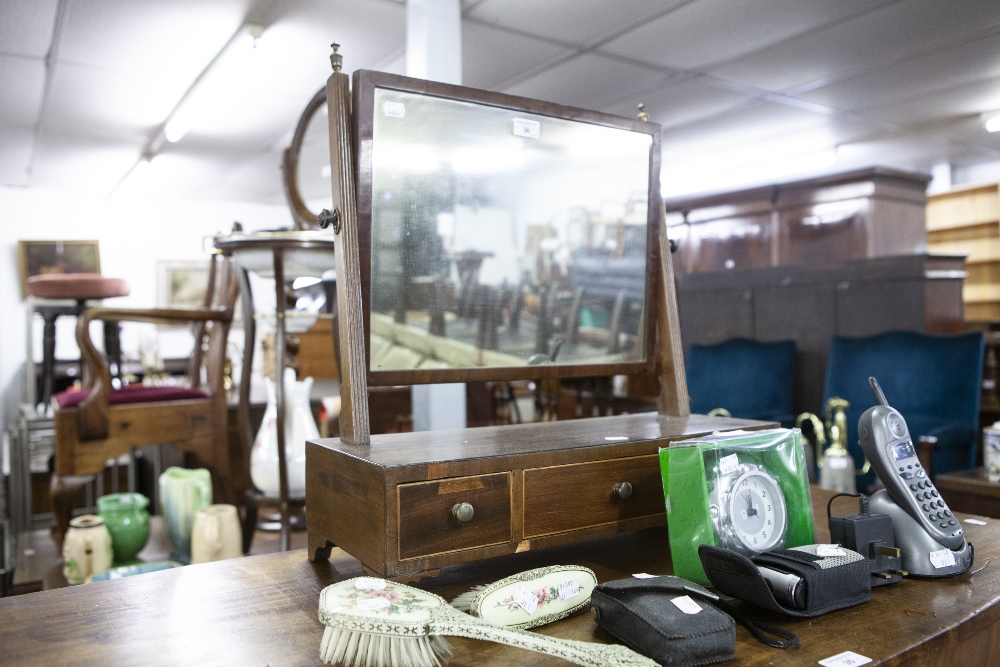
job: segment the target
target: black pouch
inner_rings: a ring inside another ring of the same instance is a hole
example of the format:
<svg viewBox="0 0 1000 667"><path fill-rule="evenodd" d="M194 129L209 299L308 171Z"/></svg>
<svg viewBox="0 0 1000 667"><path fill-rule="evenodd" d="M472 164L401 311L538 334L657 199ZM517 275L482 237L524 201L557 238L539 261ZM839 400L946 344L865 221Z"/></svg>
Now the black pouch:
<svg viewBox="0 0 1000 667"><path fill-rule="evenodd" d="M617 580L598 585L592 592L590 604L598 624L630 648L656 661L664 667L692 667L730 660L735 657L735 621L712 605L719 597L703 587L681 578L670 576L661 576L653 578ZM700 609L697 613L685 613L681 608Z"/></svg>
<svg viewBox="0 0 1000 667"><path fill-rule="evenodd" d="M714 587L722 593L770 610L797 617L814 617L832 611L863 603L871 600L871 577L867 558L843 547L844 556L819 556L817 544L764 553L751 558L729 550L707 545L700 545L699 555L706 574ZM769 573L772 583L768 583L759 567L765 567L786 577L775 577ZM801 580L794 590L787 575L793 575Z"/></svg>

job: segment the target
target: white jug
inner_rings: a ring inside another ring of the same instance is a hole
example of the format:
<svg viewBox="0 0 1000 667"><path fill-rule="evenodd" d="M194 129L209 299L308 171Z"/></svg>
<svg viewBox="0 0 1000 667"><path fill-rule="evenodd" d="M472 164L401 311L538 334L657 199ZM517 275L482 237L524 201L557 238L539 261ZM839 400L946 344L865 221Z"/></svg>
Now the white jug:
<svg viewBox="0 0 1000 667"><path fill-rule="evenodd" d="M285 444L289 494L290 499L303 499L305 495L305 441L319 437L319 432L311 412L309 400L313 377L297 382L294 368L286 368L284 372L285 424ZM263 419L252 449L250 466L251 478L255 487L267 497L279 498L277 427L277 411L274 382L266 378L268 400Z"/></svg>

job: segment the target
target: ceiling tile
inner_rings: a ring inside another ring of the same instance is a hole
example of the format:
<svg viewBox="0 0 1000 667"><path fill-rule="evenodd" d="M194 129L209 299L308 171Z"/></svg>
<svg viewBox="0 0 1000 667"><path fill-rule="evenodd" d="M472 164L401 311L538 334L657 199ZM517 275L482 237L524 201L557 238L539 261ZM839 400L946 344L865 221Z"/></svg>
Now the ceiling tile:
<svg viewBox="0 0 1000 667"><path fill-rule="evenodd" d="M930 93L907 100L892 102L867 109L862 112L864 116L912 129L932 129L942 123L946 124L958 118L973 116L978 118L983 111L992 110L1000 110L1000 75L955 87Z"/></svg>
<svg viewBox="0 0 1000 667"><path fill-rule="evenodd" d="M665 151L692 154L722 150L771 139L778 141L781 136L810 128L827 128L831 120L826 116L776 103L760 103L755 106L733 110L706 120L687 124L683 126L665 130L663 134L663 146Z"/></svg>
<svg viewBox="0 0 1000 667"><path fill-rule="evenodd" d="M31 175L31 186L103 193L110 193L138 159L144 144L137 142L130 143L121 139L113 141L43 130L37 139Z"/></svg>
<svg viewBox="0 0 1000 667"><path fill-rule="evenodd" d="M663 66L686 69L695 69L759 50L793 36L845 17L867 12L889 1L852 0L833 2L803 2L799 0L698 0L684 5L667 14L648 22L601 46L601 50Z"/></svg>
<svg viewBox="0 0 1000 667"><path fill-rule="evenodd" d="M0 3L0 53L40 58L48 54L53 34L58 0L6 0Z"/></svg>
<svg viewBox="0 0 1000 667"><path fill-rule="evenodd" d="M714 115L734 108L752 103L754 99L745 95L713 86L696 79L669 84L661 89L605 109L610 113L626 116L635 116L638 103L643 103L651 121L658 123L665 127L671 127Z"/></svg>
<svg viewBox="0 0 1000 667"><path fill-rule="evenodd" d="M1000 2L943 3L938 0L904 0L865 15L778 45L773 48L712 70L718 77L750 86L775 91L845 76L855 71L929 50L961 38L965 33L984 30L1000 25Z"/></svg>
<svg viewBox="0 0 1000 667"><path fill-rule="evenodd" d="M589 109L600 109L634 96L637 90L656 89L669 78L657 70L632 64L586 52L527 80L507 88L503 92Z"/></svg>
<svg viewBox="0 0 1000 667"><path fill-rule="evenodd" d="M45 63L40 59L15 56L0 55L0 89L3 93L0 97L0 124L31 125L36 122L41 107L45 83Z"/></svg>
<svg viewBox="0 0 1000 667"><path fill-rule="evenodd" d="M795 96L801 99L843 109L852 110L882 106L897 100L913 99L925 94L952 89L962 84L1000 75L1000 34L994 34L974 41L935 51L862 74Z"/></svg>
<svg viewBox="0 0 1000 667"><path fill-rule="evenodd" d="M28 171L30 166L33 140L33 128L26 126L4 125L0 123L0 185L7 186L25 186L29 184L29 178Z"/></svg>
<svg viewBox="0 0 1000 667"><path fill-rule="evenodd" d="M686 0L615 0L611 2L603 0L504 0L485 0L475 6L465 15L469 18L577 46L590 44L648 17L657 16L675 6L682 4Z"/></svg>
<svg viewBox="0 0 1000 667"><path fill-rule="evenodd" d="M505 83L567 52L565 48L545 41L494 29L479 23L465 21L462 26L462 74L463 84L471 87L493 90L500 88Z"/></svg>
<svg viewBox="0 0 1000 667"><path fill-rule="evenodd" d="M165 120L185 91L187 84L177 80L171 86L168 82L147 75L60 63L53 68L49 97L42 122L44 126L76 133L126 135L148 135Z"/></svg>

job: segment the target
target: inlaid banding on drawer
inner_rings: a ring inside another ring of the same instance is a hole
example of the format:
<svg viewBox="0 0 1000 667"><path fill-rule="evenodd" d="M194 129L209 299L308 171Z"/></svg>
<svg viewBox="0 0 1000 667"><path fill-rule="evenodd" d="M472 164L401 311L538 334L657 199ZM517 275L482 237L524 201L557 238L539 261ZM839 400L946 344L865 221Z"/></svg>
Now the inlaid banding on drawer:
<svg viewBox="0 0 1000 667"><path fill-rule="evenodd" d="M524 537L529 538L614 523L619 521L665 514L665 506L658 454L524 470L524 529ZM616 492L616 485L626 483L631 487L625 492Z"/></svg>
<svg viewBox="0 0 1000 667"><path fill-rule="evenodd" d="M511 542L511 472L498 473L397 485L399 540L399 560L423 557L443 553ZM472 517L462 522L453 512L453 508L464 503L472 506Z"/></svg>

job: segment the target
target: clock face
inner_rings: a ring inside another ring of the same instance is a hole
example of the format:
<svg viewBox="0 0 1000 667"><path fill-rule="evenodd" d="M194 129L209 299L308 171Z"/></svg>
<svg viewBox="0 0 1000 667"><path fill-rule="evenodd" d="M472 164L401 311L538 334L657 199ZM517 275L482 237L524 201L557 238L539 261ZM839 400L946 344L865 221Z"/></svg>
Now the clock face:
<svg viewBox="0 0 1000 667"><path fill-rule="evenodd" d="M779 488L773 479L765 473L756 471L749 471L740 476L731 489L729 499L729 515L731 520L733 533L744 546L754 552L768 551L778 545L783 535L786 523L786 514L784 498Z"/></svg>

